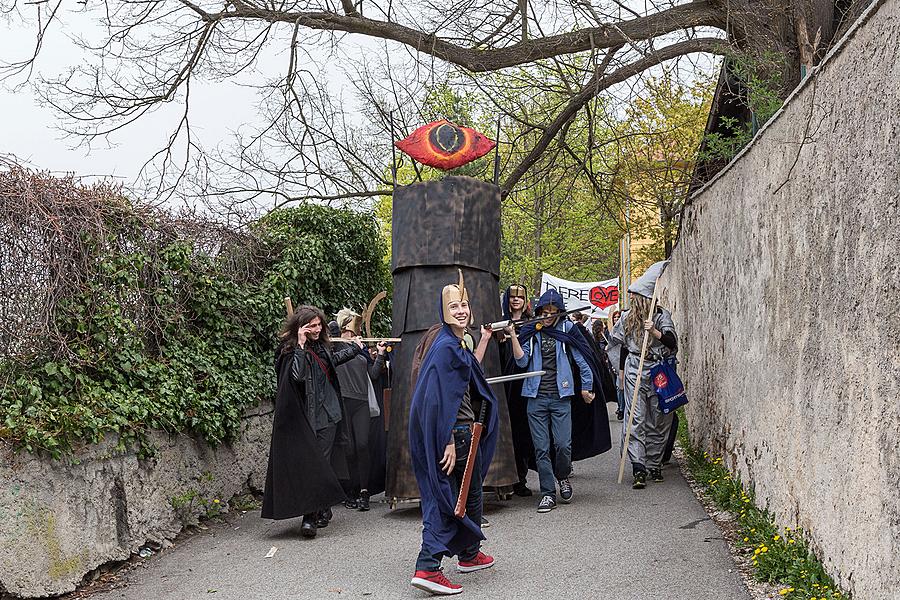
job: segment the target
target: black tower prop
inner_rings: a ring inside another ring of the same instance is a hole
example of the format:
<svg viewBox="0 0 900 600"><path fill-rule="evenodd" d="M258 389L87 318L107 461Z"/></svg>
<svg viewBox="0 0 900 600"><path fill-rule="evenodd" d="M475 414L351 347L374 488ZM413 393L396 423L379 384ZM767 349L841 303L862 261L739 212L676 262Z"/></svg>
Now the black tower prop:
<svg viewBox="0 0 900 600"><path fill-rule="evenodd" d="M394 375L388 439L386 497L397 500L418 498L419 493L409 457L408 425L409 409L414 383L410 378L412 359L416 347L426 331L439 320L440 293L444 285L458 281L457 267L462 269L476 324L498 321L501 315L499 295L500 235L500 189L495 185L468 177L451 176L439 181L432 181L396 188L393 197L392 224L393 336L403 338L393 356ZM485 484L490 487L510 486L518 481L513 454L511 430L503 386L492 386L498 398L500 431L496 451ZM499 351L496 343L490 343L483 364L487 377L501 375ZM477 340L480 332L473 330L472 335Z"/></svg>

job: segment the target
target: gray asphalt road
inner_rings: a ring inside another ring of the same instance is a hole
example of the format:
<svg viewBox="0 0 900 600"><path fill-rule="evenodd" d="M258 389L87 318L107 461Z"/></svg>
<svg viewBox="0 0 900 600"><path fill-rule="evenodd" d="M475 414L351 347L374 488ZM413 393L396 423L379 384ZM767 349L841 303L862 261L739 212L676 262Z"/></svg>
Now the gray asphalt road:
<svg viewBox="0 0 900 600"><path fill-rule="evenodd" d="M630 476L621 487L615 484L617 463L614 451L576 465L574 502L545 515L535 513L537 498L520 498L486 506L491 524L484 550L497 558L495 568L466 575L455 573L455 561L443 561L450 579L464 586L463 598L518 599L522 598L642 600L749 600L749 596L718 529L708 517L674 464L665 469L666 481L639 491L630 489ZM334 522L311 541L298 537L299 520L272 523L249 512L229 525L214 526L151 559L127 575L123 586L95 596L104 599L302 599L355 598L414 599L429 596L408 586L420 541L420 522L417 508L392 511L379 501L368 514L336 508ZM537 488L536 473L530 473L529 487ZM273 558L264 558L273 545L278 550ZM621 425L612 420L614 433Z"/></svg>

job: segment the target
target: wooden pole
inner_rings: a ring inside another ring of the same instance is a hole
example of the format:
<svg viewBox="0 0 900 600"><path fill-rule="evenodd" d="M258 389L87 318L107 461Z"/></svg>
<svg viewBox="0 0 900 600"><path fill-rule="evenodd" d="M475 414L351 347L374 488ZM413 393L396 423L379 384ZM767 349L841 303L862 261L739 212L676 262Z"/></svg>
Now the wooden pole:
<svg viewBox="0 0 900 600"><path fill-rule="evenodd" d="M618 475L617 483L622 483L626 459L628 455L628 446L630 439L635 409L642 380L643 370L649 338L650 332L645 330L644 335L639 363L638 371L628 418L626 425L626 433L622 449ZM658 295L658 279L654 286L654 291L652 299L648 318L652 319L655 311Z"/></svg>
<svg viewBox="0 0 900 600"><path fill-rule="evenodd" d="M290 297L285 297L284 302L286 310L287 317L289 318L293 315L294 311L292 301Z"/></svg>

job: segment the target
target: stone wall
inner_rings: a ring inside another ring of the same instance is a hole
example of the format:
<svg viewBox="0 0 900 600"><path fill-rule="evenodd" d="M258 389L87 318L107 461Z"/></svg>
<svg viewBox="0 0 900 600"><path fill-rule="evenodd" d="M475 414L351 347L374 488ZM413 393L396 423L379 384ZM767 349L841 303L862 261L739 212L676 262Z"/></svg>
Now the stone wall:
<svg viewBox="0 0 900 600"><path fill-rule="evenodd" d="M693 198L684 215L681 236L663 283L663 303L673 309L682 340L682 367L691 401L687 408L692 439L721 456L785 526L803 527L825 566L856 600L900 599L900 183L900 0L877 2L740 156Z"/></svg>
<svg viewBox="0 0 900 600"><path fill-rule="evenodd" d="M176 537L186 523L195 522L199 514L226 508L228 500L246 488L261 489L264 485L271 430L271 404L265 404L246 414L240 437L215 449L189 436L152 435L152 440L159 452L151 459L140 459L133 453L116 452L112 441L75 452L74 459L63 463L23 453L17 454L0 444L0 588L15 596L32 597L60 594L74 589L86 573L106 562L126 559L149 540L158 542Z"/></svg>

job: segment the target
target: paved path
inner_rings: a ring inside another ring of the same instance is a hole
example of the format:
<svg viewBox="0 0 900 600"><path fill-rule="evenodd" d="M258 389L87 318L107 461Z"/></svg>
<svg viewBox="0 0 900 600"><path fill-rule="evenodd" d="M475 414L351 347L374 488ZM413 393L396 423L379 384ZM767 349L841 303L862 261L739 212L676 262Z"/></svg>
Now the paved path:
<svg viewBox="0 0 900 600"><path fill-rule="evenodd" d="M708 518L675 465L665 468L666 481L638 491L614 484L617 464L613 451L595 459L576 463L574 503L547 514L536 514L536 498L520 498L486 507L492 526L486 530L485 551L495 556L498 564L486 571L466 575L455 573L455 563L445 559L444 566L452 580L465 586L462 598L498 600L532 598L559 600L746 600L750 598L716 526ZM227 526L216 526L151 559L125 577L126 585L98 595L94 598L140 600L234 599L241 600L360 598L409 599L429 597L408 585L420 541L419 511L414 508L391 512L379 501L368 514L335 508L335 520L312 541L298 538L299 520L272 523L250 512ZM272 546L279 548L273 558L264 558ZM530 487L537 488L536 474L530 473ZM613 432L621 425L612 422Z"/></svg>

